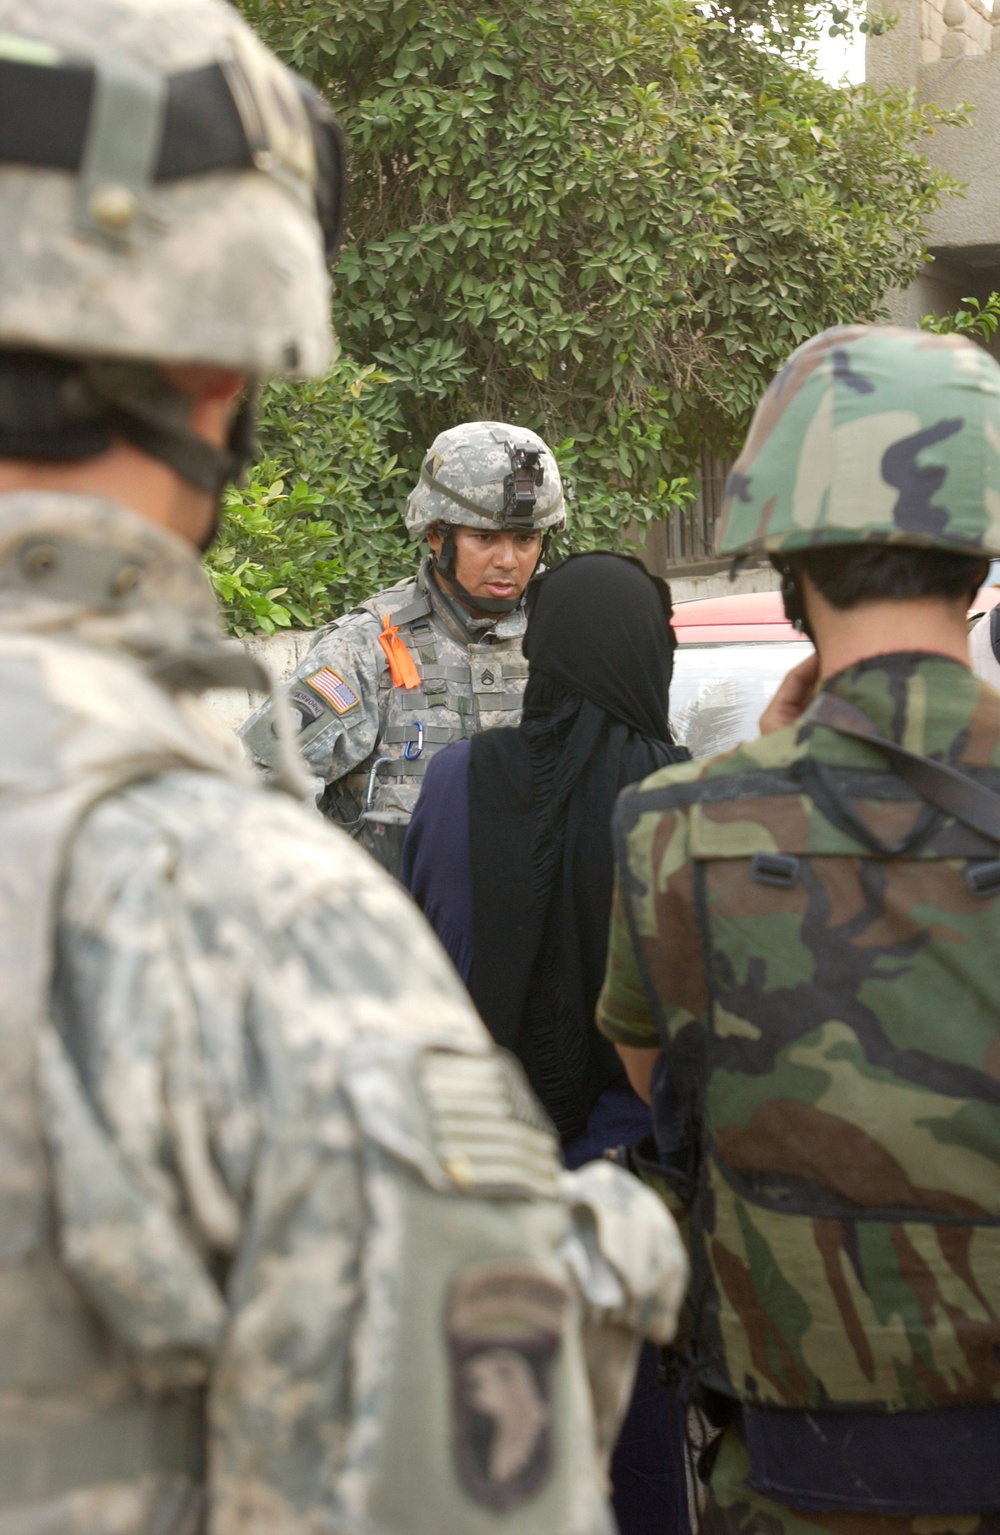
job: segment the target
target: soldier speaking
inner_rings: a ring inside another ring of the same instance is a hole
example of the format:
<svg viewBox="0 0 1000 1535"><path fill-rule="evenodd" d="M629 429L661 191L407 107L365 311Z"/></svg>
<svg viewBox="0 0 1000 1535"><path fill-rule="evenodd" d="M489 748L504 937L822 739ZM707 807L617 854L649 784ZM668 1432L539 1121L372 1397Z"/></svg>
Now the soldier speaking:
<svg viewBox="0 0 1000 1535"><path fill-rule="evenodd" d="M347 828L394 873L398 872L402 843L430 759L441 747L486 728L518 724L528 669L520 648L525 627L522 595L538 563L543 533L563 527L566 518L560 474L551 451L534 432L501 423L478 421L442 432L429 448L407 505L406 524L412 538L426 537L430 551L414 577L376 595L322 631L284 691L298 721L298 745L320 783L322 810ZM267 703L242 728L248 749L268 769L278 761L275 706Z"/></svg>
<svg viewBox="0 0 1000 1535"><path fill-rule="evenodd" d="M623 796L616 826L619 890L600 1018L640 1090L650 1092L669 1202L686 1217L693 1289L678 1370L724 1432L717 1444L704 1528L714 1535L996 1535L1000 1511L1000 697L969 672L965 612L1000 544L1000 367L967 340L856 326L826 332L797 351L765 394L728 485L717 544L728 555L769 554L783 576L788 614L814 638L817 654L791 674L762 722L764 736L723 756L660 772Z"/></svg>

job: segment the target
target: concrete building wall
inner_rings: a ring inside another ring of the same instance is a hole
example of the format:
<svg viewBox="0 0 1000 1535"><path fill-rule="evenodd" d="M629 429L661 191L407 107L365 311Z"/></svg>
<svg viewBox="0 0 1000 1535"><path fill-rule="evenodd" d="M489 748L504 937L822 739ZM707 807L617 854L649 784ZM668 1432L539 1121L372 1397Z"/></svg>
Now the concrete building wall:
<svg viewBox="0 0 1000 1535"><path fill-rule="evenodd" d="M316 636L315 631L291 630L277 633L273 636L259 635L243 641L245 647L253 657L265 666L275 681L281 681L290 675L309 648ZM210 712L233 730L246 719L263 701L266 695L242 689L213 689L204 695L204 701Z"/></svg>
<svg viewBox="0 0 1000 1535"><path fill-rule="evenodd" d="M933 260L909 290L889 294L889 307L896 322L913 325L923 314L953 310L969 295L982 299L1000 288L1000 0L905 0L892 0L891 9L899 19L883 36L869 36L866 52L866 78L870 85L915 90L918 99L949 108L967 105L972 118L968 126L939 128L922 148L933 165L964 185L961 192L947 197L927 225L927 244ZM874 15L883 8L881 0L873 0L869 10Z"/></svg>
<svg viewBox="0 0 1000 1535"><path fill-rule="evenodd" d="M982 0L920 0L920 63L931 64L957 57L990 52L993 46L993 8Z"/></svg>

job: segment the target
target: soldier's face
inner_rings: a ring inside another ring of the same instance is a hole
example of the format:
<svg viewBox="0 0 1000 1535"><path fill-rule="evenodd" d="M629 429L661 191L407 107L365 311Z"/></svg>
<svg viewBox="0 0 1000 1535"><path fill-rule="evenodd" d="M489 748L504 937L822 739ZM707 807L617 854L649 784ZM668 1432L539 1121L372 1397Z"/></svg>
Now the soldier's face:
<svg viewBox="0 0 1000 1535"><path fill-rule="evenodd" d="M457 526L454 530L455 554L455 573L458 581L473 598L480 596L487 599L517 600L525 589L537 565L540 553L541 535L538 531L514 532L488 532ZM426 536L434 554L440 554L443 540L440 533L432 528Z"/></svg>

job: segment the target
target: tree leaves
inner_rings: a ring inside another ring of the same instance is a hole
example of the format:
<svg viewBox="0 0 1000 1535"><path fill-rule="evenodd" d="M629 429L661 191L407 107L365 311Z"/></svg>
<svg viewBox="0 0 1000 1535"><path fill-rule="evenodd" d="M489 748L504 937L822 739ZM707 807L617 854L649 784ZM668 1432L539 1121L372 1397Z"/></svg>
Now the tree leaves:
<svg viewBox="0 0 1000 1535"><path fill-rule="evenodd" d="M262 454L245 487L230 487L225 494L219 537L206 556L204 566L220 600L228 628L238 636L290 627L315 627L412 568L412 556L399 515L397 483L403 473L391 446L391 429L400 430L397 409L385 375L373 366L362 367L342 358L324 380L306 384L272 383L263 395L260 433Z"/></svg>
<svg viewBox="0 0 1000 1535"><path fill-rule="evenodd" d="M370 374L359 401L370 448L398 465L389 484L362 454L346 488L333 478L325 443L341 456L346 361L324 386L281 386L265 403L265 442L286 484L322 487L321 515L342 529L336 600L385 583L412 559L399 538L399 509L425 448L439 430L463 420L502 419L530 426L563 446L576 488L573 540L615 542L684 502L703 446L724 454L740 438L765 383L795 345L828 324L880 317L883 291L909 283L923 260L922 224L947 187L918 152L935 113L901 93L833 89L808 71L808 50L824 27L863 14L856 0L832 8L798 0L493 0L370 0L362 7L343 0L243 0L242 10L279 52L321 86L341 116L352 147L351 228L336 276L335 318L346 349Z"/></svg>

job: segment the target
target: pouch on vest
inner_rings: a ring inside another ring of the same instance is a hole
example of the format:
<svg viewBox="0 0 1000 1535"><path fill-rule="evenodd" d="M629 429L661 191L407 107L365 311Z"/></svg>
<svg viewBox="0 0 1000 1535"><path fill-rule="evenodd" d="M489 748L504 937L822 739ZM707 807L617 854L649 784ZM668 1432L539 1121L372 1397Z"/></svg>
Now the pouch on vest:
<svg viewBox="0 0 1000 1535"><path fill-rule="evenodd" d="M334 1482L338 1507L333 1523L371 1535L495 1535L498 1529L530 1535L613 1535L594 1452L595 1427L581 1342L578 1302L560 1251L570 1228L554 1141L515 1066L493 1051L481 1054L370 1037L355 1042L344 1059L343 1082L358 1128L368 1220L362 1263L361 1306L353 1342L354 1402L350 1432Z"/></svg>
<svg viewBox="0 0 1000 1535"><path fill-rule="evenodd" d="M926 1412L1000 1400L1000 1092L996 1072L1000 994L995 961L1000 915L995 896L976 894L968 878L996 845L953 821L927 819L926 804L893 774L823 766L824 781L847 801L866 838L812 797L804 774L788 769L699 786L641 793L625 804L638 852L660 817L684 803L695 888L623 881L643 964L656 939L645 936L682 910L699 919L708 993L704 1013L664 1040L671 1072L688 1072L690 1101L697 1104L698 1144L687 1195L692 1269L691 1308L700 1384L752 1408ZM647 968L647 990L675 1007L671 984Z"/></svg>
<svg viewBox="0 0 1000 1535"><path fill-rule="evenodd" d="M699 1188L691 1211L693 1298L710 1360L708 1383L751 1404L819 1409L831 1406L924 1411L1000 1399L1000 1089L990 1064L1000 1043L990 969L999 926L993 902L976 898L967 885L965 860L942 857L932 835L913 855L880 859L850 855L840 834L788 798L787 820L774 835L782 801L769 802L769 832L796 873L785 885L755 877L753 856L726 857L724 831L714 826L715 849L696 866L712 1005L707 1034ZM867 826L887 844L919 807L872 799L864 805Z"/></svg>

